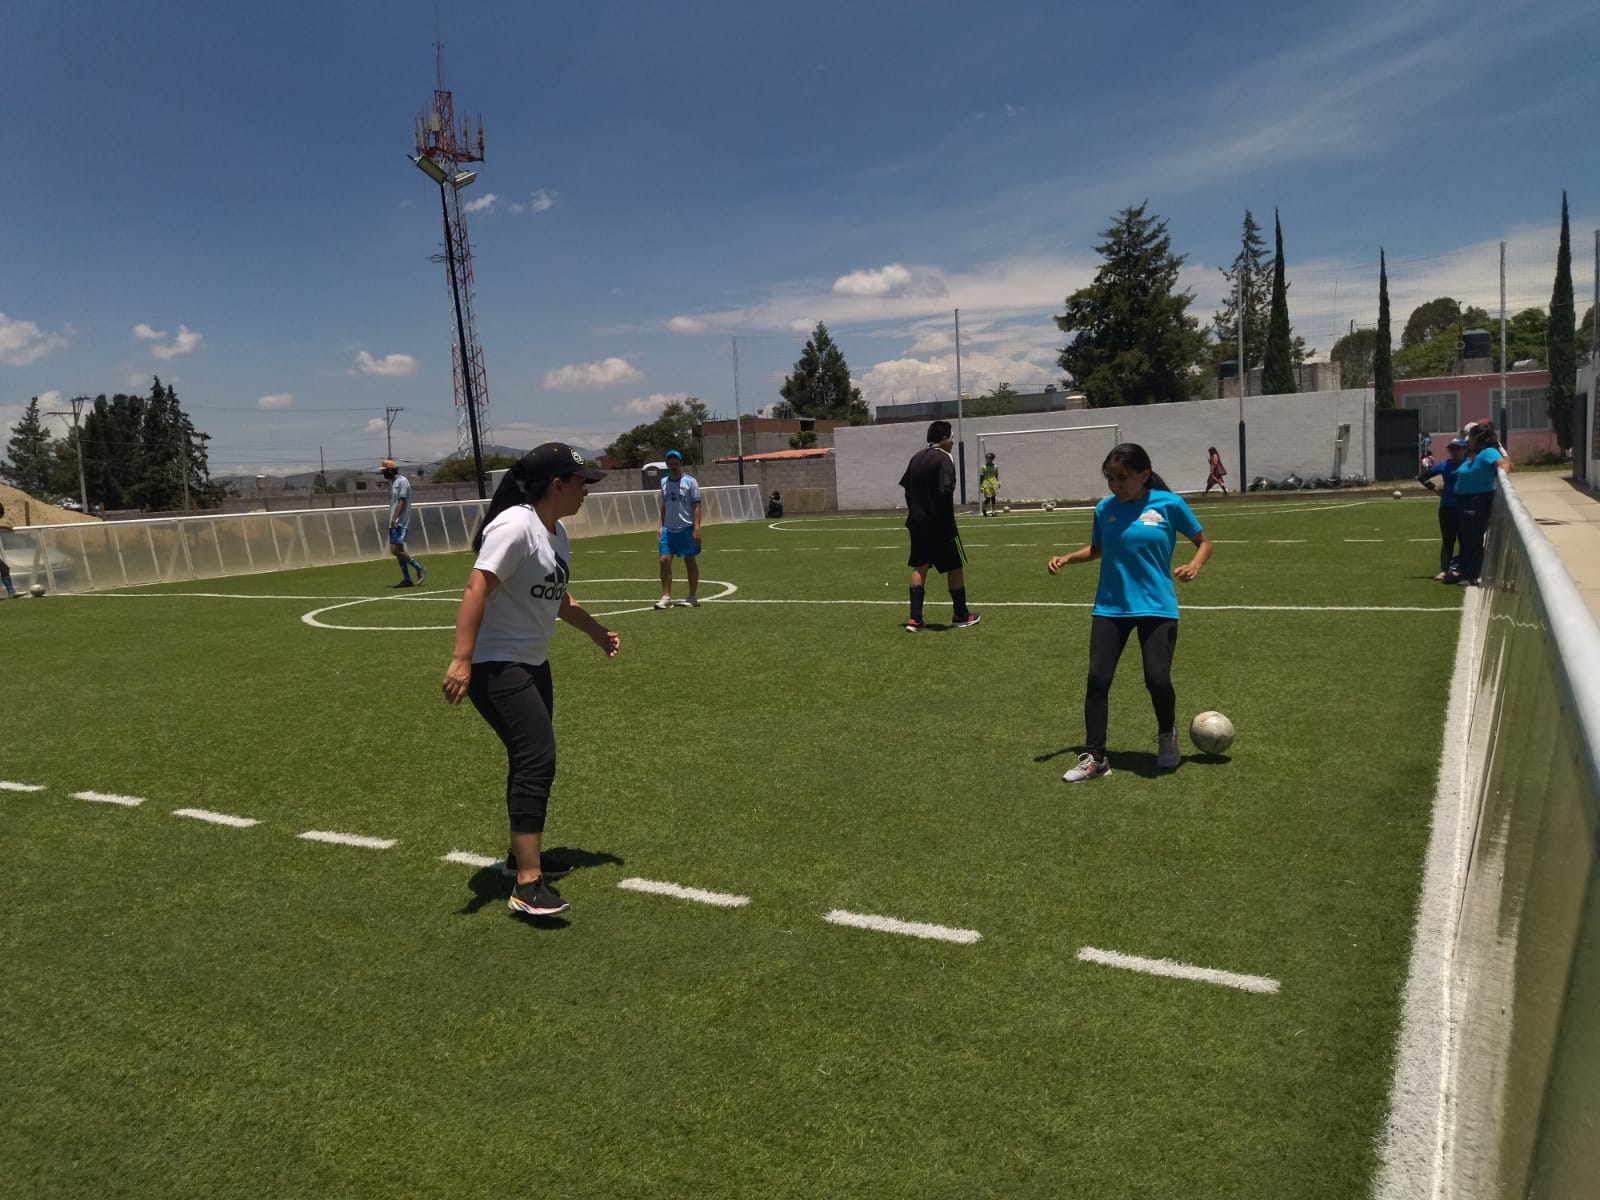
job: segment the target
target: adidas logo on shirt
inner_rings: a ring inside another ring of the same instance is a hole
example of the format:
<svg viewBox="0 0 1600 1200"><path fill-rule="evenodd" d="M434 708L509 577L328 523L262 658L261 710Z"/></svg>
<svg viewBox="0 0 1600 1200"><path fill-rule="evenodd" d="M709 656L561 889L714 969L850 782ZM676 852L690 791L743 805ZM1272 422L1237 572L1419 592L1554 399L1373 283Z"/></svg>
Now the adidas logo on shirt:
<svg viewBox="0 0 1600 1200"><path fill-rule="evenodd" d="M566 565L558 558L556 571L545 576L543 583L536 584L529 589L530 597L541 600L558 600L566 594L569 575Z"/></svg>

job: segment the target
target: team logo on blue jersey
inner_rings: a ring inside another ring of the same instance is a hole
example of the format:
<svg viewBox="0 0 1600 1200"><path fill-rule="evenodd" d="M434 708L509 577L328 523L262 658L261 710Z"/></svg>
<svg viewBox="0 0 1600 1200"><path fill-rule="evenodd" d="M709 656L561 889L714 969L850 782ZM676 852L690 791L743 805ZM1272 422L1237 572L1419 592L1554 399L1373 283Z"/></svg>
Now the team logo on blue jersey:
<svg viewBox="0 0 1600 1200"><path fill-rule="evenodd" d="M1148 526L1159 526L1166 524L1163 515L1159 512L1153 509L1147 509L1138 518L1139 522Z"/></svg>

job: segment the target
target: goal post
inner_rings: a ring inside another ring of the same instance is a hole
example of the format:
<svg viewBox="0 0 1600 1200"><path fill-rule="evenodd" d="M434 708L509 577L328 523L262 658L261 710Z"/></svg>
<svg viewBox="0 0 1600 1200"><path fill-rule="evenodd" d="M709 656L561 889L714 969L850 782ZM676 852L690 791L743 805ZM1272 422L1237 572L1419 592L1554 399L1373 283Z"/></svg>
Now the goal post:
<svg viewBox="0 0 1600 1200"><path fill-rule="evenodd" d="M1104 494L1101 466L1107 453L1121 441L1119 424L1103 424L989 432L977 438L978 464L981 470L988 453L994 453L1000 477L998 497L1004 504L1032 504L1047 501L1090 499Z"/></svg>

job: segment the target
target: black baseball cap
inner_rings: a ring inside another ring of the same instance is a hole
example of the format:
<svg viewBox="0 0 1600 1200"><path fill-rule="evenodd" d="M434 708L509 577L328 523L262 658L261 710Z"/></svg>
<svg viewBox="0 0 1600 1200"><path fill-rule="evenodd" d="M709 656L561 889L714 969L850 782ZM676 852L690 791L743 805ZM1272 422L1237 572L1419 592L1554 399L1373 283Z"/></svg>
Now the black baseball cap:
<svg viewBox="0 0 1600 1200"><path fill-rule="evenodd" d="M606 472L566 443L548 442L537 447L524 456L519 465L523 479L530 484L571 475L579 475L587 482L596 482L605 477Z"/></svg>

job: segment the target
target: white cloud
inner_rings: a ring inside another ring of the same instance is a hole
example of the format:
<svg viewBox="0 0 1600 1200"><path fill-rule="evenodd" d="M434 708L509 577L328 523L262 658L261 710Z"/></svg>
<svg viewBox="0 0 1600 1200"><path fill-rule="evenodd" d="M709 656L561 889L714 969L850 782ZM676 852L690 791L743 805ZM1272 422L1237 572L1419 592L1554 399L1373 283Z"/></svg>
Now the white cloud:
<svg viewBox="0 0 1600 1200"><path fill-rule="evenodd" d="M500 200L498 194L490 192L466 203L462 206L463 211L470 214L491 211Z"/></svg>
<svg viewBox="0 0 1600 1200"><path fill-rule="evenodd" d="M357 354L355 361L357 372L364 375L388 378L403 378L415 374L417 368L415 357L401 353L393 353L380 358L375 358L368 352L363 350Z"/></svg>
<svg viewBox="0 0 1600 1200"><path fill-rule="evenodd" d="M707 321L697 318L679 315L671 318L668 322L668 328L671 332L690 335L708 332L712 327Z"/></svg>
<svg viewBox="0 0 1600 1200"><path fill-rule="evenodd" d="M514 202L510 205L510 209L514 214L541 213L548 211L555 206L559 198L559 193L552 189L540 188L530 193L529 198L526 202Z"/></svg>
<svg viewBox="0 0 1600 1200"><path fill-rule="evenodd" d="M167 336L165 332L156 330L147 323L139 323L134 326L133 332L136 338L143 340L156 340L163 339Z"/></svg>
<svg viewBox="0 0 1600 1200"><path fill-rule="evenodd" d="M57 388L39 393L37 397L41 411L58 407L62 401L62 393Z"/></svg>
<svg viewBox="0 0 1600 1200"><path fill-rule="evenodd" d="M363 427L363 431L370 434L375 433L382 433L386 432L388 425L385 418L372 418L367 421Z"/></svg>
<svg viewBox="0 0 1600 1200"><path fill-rule="evenodd" d="M610 357L596 362L567 365L547 371L542 382L546 389L561 391L597 390L618 384L635 382L643 378L643 374L623 357Z"/></svg>
<svg viewBox="0 0 1600 1200"><path fill-rule="evenodd" d="M257 402L258 408L268 410L284 409L292 406L294 397L291 393L276 393L259 396Z"/></svg>
<svg viewBox="0 0 1600 1200"><path fill-rule="evenodd" d="M688 393L679 392L670 394L656 393L649 396L632 399L621 405L616 406L611 410L615 415L633 417L652 418L658 415L669 403L686 401L689 397Z"/></svg>
<svg viewBox="0 0 1600 1200"><path fill-rule="evenodd" d="M171 343L164 345L158 344L150 346L152 355L164 361L170 360L175 357L190 354L203 339L203 335L180 323L177 333ZM147 326L140 326L135 329L136 336L145 339L156 332ZM138 332L142 328L148 332L142 333ZM165 334L156 334L158 338Z"/></svg>
<svg viewBox="0 0 1600 1200"><path fill-rule="evenodd" d="M27 366L65 347L69 341L65 332L44 333L35 322L10 318L0 312L0 364L12 366Z"/></svg>
<svg viewBox="0 0 1600 1200"><path fill-rule="evenodd" d="M831 288L833 295L876 298L891 298L912 295L928 297L944 297L947 293L946 285L936 271L914 272L902 264L893 263L875 270L858 270L836 279Z"/></svg>

